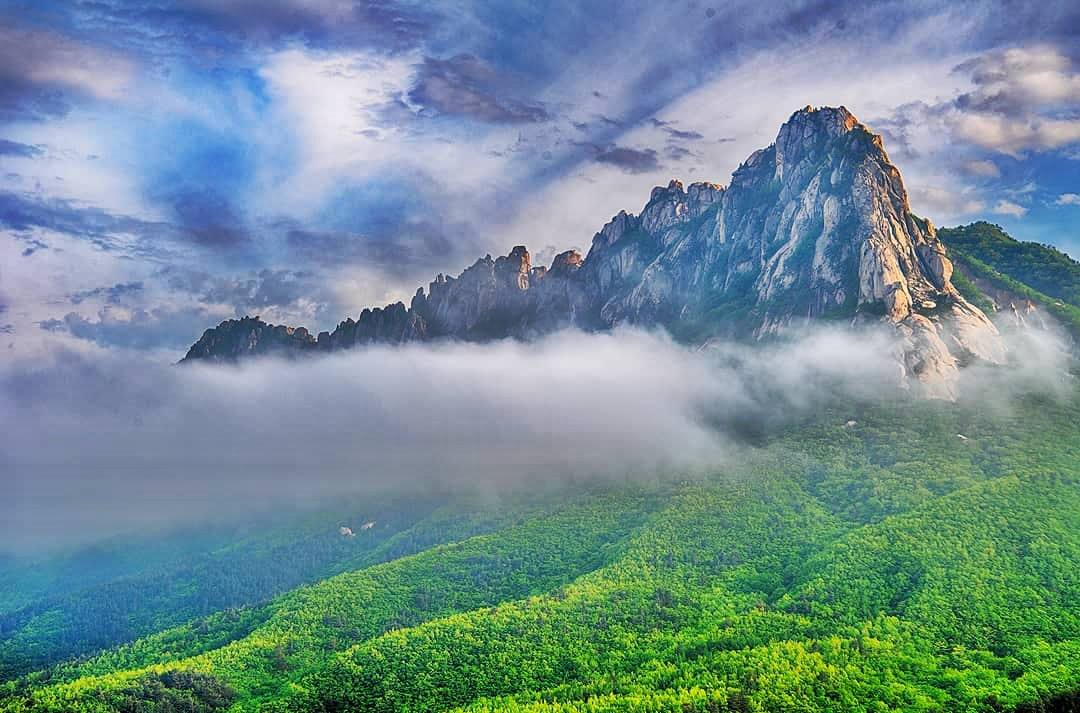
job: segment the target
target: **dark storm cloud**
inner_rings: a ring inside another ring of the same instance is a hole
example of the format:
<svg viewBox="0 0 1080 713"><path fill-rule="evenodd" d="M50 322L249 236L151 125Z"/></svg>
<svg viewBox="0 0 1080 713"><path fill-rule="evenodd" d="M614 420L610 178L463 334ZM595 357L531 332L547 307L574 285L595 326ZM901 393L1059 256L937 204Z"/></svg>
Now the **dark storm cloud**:
<svg viewBox="0 0 1080 713"><path fill-rule="evenodd" d="M34 81L34 57L40 57L47 36L39 33L25 34L0 25L0 121L39 121L49 118L65 116L72 107L64 89L51 82Z"/></svg>
<svg viewBox="0 0 1080 713"><path fill-rule="evenodd" d="M423 173L398 173L388 172L376 180L341 186L331 194L315 217L303 223L289 219L276 220L270 227L284 236L283 244L288 257L297 263L332 268L354 265L375 269L392 278L427 279L435 272L473 259L488 248L473 227L455 218L441 181ZM500 204L511 204L495 185L487 194L488 218L502 218Z"/></svg>
<svg viewBox="0 0 1080 713"><path fill-rule="evenodd" d="M16 231L47 230L87 241L104 250L147 257L166 257L172 250L190 245L220 251L234 251L250 243L250 233L232 203L219 194L206 191L184 191L171 196L176 222L150 221L110 212L64 199L43 197L37 194L0 191L0 226ZM33 235L22 235L30 244L31 252L48 246Z"/></svg>
<svg viewBox="0 0 1080 713"><path fill-rule="evenodd" d="M75 292L69 295L69 300L74 306L90 299L104 298L105 302L111 304L118 304L126 298L143 292L144 288L143 282L139 281L131 281L133 282L118 283L111 286L94 288Z"/></svg>
<svg viewBox="0 0 1080 713"><path fill-rule="evenodd" d="M43 241L25 233L13 233L12 237L26 246L20 254L24 257L29 257L41 250L49 249L49 245Z"/></svg>
<svg viewBox="0 0 1080 713"><path fill-rule="evenodd" d="M424 220L413 220L394 226L393 232L363 233L346 231L291 229L286 232L286 243L289 253L295 260L316 264L325 268L338 268L351 265L375 268L390 278L427 279L437 271L445 271L448 266L474 259L482 248L474 230L465 225Z"/></svg>
<svg viewBox="0 0 1080 713"><path fill-rule="evenodd" d="M438 114L464 117L483 122L499 124L534 123L548 120L550 116L542 106L521 101L505 96L509 82L489 65L475 56L464 54L444 59L425 58L414 86L408 95L411 101Z"/></svg>
<svg viewBox="0 0 1080 713"><path fill-rule="evenodd" d="M682 146L671 144L665 147L664 153L670 160L679 161L695 155L692 151Z"/></svg>
<svg viewBox="0 0 1080 713"><path fill-rule="evenodd" d="M224 305L231 307L235 315L251 314L267 308L291 308L304 301L318 311L325 311L327 286L325 276L316 271L281 268L265 268L238 275L226 275L212 274L203 270L169 266L157 271L153 277L154 281L165 286L179 297L193 299L202 304L211 306Z"/></svg>
<svg viewBox="0 0 1080 713"><path fill-rule="evenodd" d="M613 146L602 150L593 157L594 161L614 166L629 173L644 173L658 170L660 168L657 151L650 149L637 149L625 147Z"/></svg>
<svg viewBox="0 0 1080 713"><path fill-rule="evenodd" d="M39 146L24 144L17 142L4 139L0 139L0 156L9 156L25 158L34 158L41 155L43 151Z"/></svg>
<svg viewBox="0 0 1080 713"><path fill-rule="evenodd" d="M222 276L195 269L169 266L154 272L152 283L166 287L170 293L163 302L156 303L142 280L82 290L67 295L71 305L82 305L92 300L101 300L106 306L91 317L74 311L37 323L40 328L49 332L65 334L103 346L142 350L163 349L184 350L208 327L227 317L257 314L264 310L317 318L337 319L343 310L331 301L325 281L314 272L285 269L262 269L242 275Z"/></svg>
<svg viewBox="0 0 1080 713"><path fill-rule="evenodd" d="M7 334L14 334L14 325L10 323L0 322L0 333ZM2 318L7 311L8 313L9 307L2 295L0 295L0 318Z"/></svg>
<svg viewBox="0 0 1080 713"><path fill-rule="evenodd" d="M41 121L66 115L71 109L71 103L61 90L37 87L24 82L0 79L0 122L25 121Z"/></svg>

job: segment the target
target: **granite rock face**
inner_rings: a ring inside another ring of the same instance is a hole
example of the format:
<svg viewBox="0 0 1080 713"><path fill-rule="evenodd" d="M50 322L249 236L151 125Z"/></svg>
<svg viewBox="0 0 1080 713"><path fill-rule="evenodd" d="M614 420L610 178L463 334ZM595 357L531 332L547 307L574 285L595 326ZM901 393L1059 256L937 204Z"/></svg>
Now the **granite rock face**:
<svg viewBox="0 0 1080 713"><path fill-rule="evenodd" d="M897 329L903 348L897 359L906 374L922 380L935 395L950 397L958 366L976 360L1001 363L1006 355L1000 335L986 316L960 295L951 282L952 266L932 224L912 214L900 173L888 158L880 139L844 108L805 108L795 113L781 128L774 144L751 155L734 173L729 185L672 182L654 189L640 215L620 212L594 236L587 257L571 250L557 256L550 267L533 267L527 249L518 245L507 256L481 258L456 278L441 275L414 296L408 309L401 303L363 312L314 340L304 331L274 327L249 319L228 321L204 334L184 359L232 360L251 354L319 352L373 343L398 343L445 338L483 340L506 337L528 338L569 326L598 331L622 323L665 326L684 339L702 341L717 334L758 339L826 318L855 323L883 322Z"/></svg>
<svg viewBox="0 0 1080 713"><path fill-rule="evenodd" d="M206 330L203 335L189 350L184 360L234 361L253 354L292 356L315 351L320 347L317 341L304 327L296 328L267 324L257 317L245 317L240 319L223 321L218 327Z"/></svg>

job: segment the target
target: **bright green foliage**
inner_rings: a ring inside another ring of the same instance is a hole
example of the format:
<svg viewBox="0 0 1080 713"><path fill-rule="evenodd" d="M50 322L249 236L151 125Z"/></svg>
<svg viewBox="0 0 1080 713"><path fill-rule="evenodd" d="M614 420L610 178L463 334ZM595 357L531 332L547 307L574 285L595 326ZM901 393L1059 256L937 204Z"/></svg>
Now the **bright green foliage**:
<svg viewBox="0 0 1080 713"><path fill-rule="evenodd" d="M521 512L508 511L493 502L459 497L451 509L436 504L445 494L402 501L398 498L370 499L361 504L302 518L287 518L284 526L262 521L200 533L185 532L133 548L95 546L45 563L45 577L37 564L11 568L7 575L14 593L27 592L8 613L0 613L0 680L153 633L148 639L118 650L125 662L165 660L216 648L249 632L264 616L250 608L300 584L414 553L434 546L498 528ZM376 522L374 527L352 538L338 535L339 522ZM136 657L134 651L148 648L167 651L167 656ZM142 556L145 568L140 572L132 560ZM183 623L175 630L155 633Z"/></svg>
<svg viewBox="0 0 1080 713"><path fill-rule="evenodd" d="M966 226L939 230L939 235L948 248L950 256L960 269L954 275L953 282L963 294L985 310L993 305L962 272L967 271L995 286L1040 304L1058 319L1075 339L1080 339L1080 263L1051 246L1015 240L996 225L980 221Z"/></svg>
<svg viewBox="0 0 1080 713"><path fill-rule="evenodd" d="M108 692L104 700L106 706L128 713L214 713L227 710L236 695L228 686L212 676L192 671L179 670L141 677L119 691Z"/></svg>
<svg viewBox="0 0 1080 713"><path fill-rule="evenodd" d="M386 547L402 552L400 540L411 524L430 516L436 504L418 499L408 503L390 501L367 504L366 510L325 513L315 521L292 521L287 528L260 521L230 528L222 526L208 534L186 532L133 549L145 559L141 572L117 542L109 549L99 546L64 557L46 570L50 576L38 587L48 590L0 614L0 679L123 642L229 608L256 604L297 586L366 563L382 561ZM377 518L379 526L357 538L334 537L340 520L351 515L360 520ZM33 565L12 570L11 580L26 583L40 569ZM434 543L426 540L416 543L419 550ZM227 628L235 635L244 632L231 625ZM187 548L172 544L188 542Z"/></svg>
<svg viewBox="0 0 1080 713"><path fill-rule="evenodd" d="M525 492L495 501L498 518L469 499L455 500L380 545L381 555L337 576L291 591L262 606L224 611L74 663L10 682L0 697L0 712L171 710L147 705L175 696L192 698L192 710L275 711L427 711L563 713L654 711L995 711L1047 704L1046 710L1070 710L1080 686L1080 397L1079 392L1069 402L1032 398L1004 411L903 400L866 406L838 405L772 435L710 475L655 483L578 485L542 495ZM438 532L461 533L458 541L433 544Z"/></svg>
<svg viewBox="0 0 1080 713"><path fill-rule="evenodd" d="M992 315L996 308L995 304L965 273L965 269L971 271L975 270L968 264L963 262L962 255L959 259L959 269L954 270L951 281L964 298L988 315ZM957 252L953 251L952 255L953 261L957 260ZM954 262L954 267L958 266Z"/></svg>
<svg viewBox="0 0 1080 713"><path fill-rule="evenodd" d="M938 231L939 236L949 248L976 259L997 271L1027 285L1038 292L1076 306L1080 306L1080 263L1052 246L1016 240L1003 231L1001 227L984 221L979 221L966 226L948 229L944 228Z"/></svg>

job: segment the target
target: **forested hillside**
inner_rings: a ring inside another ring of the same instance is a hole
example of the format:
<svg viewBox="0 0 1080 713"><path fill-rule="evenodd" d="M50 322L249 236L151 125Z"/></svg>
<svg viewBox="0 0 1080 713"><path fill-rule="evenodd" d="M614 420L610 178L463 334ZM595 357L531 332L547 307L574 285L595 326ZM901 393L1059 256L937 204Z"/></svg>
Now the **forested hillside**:
<svg viewBox="0 0 1080 713"><path fill-rule="evenodd" d="M0 613L0 675L7 678L62 660L140 637L215 612L257 603L302 584L386 556L385 548L410 525L431 515L436 506L430 499L417 498L408 503L391 501L370 503L358 512L343 509L307 519L293 514L285 527L268 518L230 527L222 525L205 532L185 531L161 537L146 546L123 547L119 542L89 548L41 565L33 562L11 569L8 578L15 593L42 591L36 596L13 597ZM335 537L340 523L351 519L376 519L378 525L359 538ZM34 578L42 579L40 587L32 587ZM248 615L228 621L249 621Z"/></svg>
<svg viewBox="0 0 1080 713"><path fill-rule="evenodd" d="M675 474L658 481L581 483L531 496L527 487L487 508L464 494L387 538L333 577L290 591L263 605L223 611L104 652L7 681L0 695L2 711L591 711L1009 710L1021 706L1068 705L1080 679L1080 400L1075 390L1069 400L1031 397L1007 410L901 399L860 406L837 404L765 440L707 475Z"/></svg>
<svg viewBox="0 0 1080 713"><path fill-rule="evenodd" d="M977 289L962 273L967 272L997 287L1039 303L1062 322L1075 338L1080 338L1080 263L1052 246L1015 240L996 225L981 221L964 226L939 229L938 234L949 250L949 255L962 272L956 281L958 288L983 308L992 309L985 297L978 294Z"/></svg>
<svg viewBox="0 0 1080 713"><path fill-rule="evenodd" d="M279 513L276 518L262 517L237 525L179 532L152 539L149 543L124 546L119 539L49 560L10 565L4 578L11 593L0 613L0 679L6 679L191 621L203 643L188 650L194 651L211 644L221 644L247 632L262 618L260 605L283 591L342 572L397 558L446 541L460 539L496 528L507 520L549 507L548 496L533 492L529 509L507 510L499 503L475 494L458 495L452 508L444 505L446 494L440 492L424 496L378 497L310 515ZM341 535L341 523L356 523L358 532ZM371 528L359 529L367 521Z"/></svg>

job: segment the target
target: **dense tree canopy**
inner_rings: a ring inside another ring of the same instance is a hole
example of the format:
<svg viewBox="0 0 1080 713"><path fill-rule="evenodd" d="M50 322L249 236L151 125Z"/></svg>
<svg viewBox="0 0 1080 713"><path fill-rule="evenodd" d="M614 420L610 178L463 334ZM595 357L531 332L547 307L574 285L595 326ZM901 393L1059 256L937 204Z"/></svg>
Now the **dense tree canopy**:
<svg viewBox="0 0 1080 713"><path fill-rule="evenodd" d="M994 287L1038 303L1061 322L1074 338L1080 340L1080 263L1052 246L1015 240L996 225L981 221L965 226L940 230L939 235L947 246L951 257L959 270L955 273L954 284L970 300L988 312L995 306L971 280L984 280Z"/></svg>

